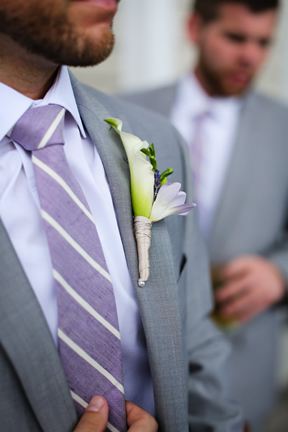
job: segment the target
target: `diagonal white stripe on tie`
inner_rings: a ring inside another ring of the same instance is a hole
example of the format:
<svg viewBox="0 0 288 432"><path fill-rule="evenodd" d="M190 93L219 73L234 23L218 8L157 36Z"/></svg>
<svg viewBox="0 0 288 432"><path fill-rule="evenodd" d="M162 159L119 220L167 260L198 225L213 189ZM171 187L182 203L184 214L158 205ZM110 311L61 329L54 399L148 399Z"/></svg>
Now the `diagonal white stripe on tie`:
<svg viewBox="0 0 288 432"><path fill-rule="evenodd" d="M41 212L43 219L51 225L69 244L95 269L110 282L112 283L111 277L110 276L92 257L86 253L84 249L66 232L61 225L56 222L46 211L42 210L41 211Z"/></svg>
<svg viewBox="0 0 288 432"><path fill-rule="evenodd" d="M49 128L40 142L37 148L40 149L44 147L52 136L55 131L56 131L57 127L65 114L65 108L63 108L58 114L57 116Z"/></svg>
<svg viewBox="0 0 288 432"><path fill-rule="evenodd" d="M33 163L45 172L59 184L66 192L71 198L85 214L91 221L95 224L92 214L91 214L78 198L76 195L67 184L57 173L44 163L33 155L32 158Z"/></svg>
<svg viewBox="0 0 288 432"><path fill-rule="evenodd" d="M76 344L60 329L58 329L58 337L64 342L76 353L99 372L117 388L120 392L124 394L124 388L122 384L120 383L108 372L97 362L93 359L82 349Z"/></svg>
<svg viewBox="0 0 288 432"><path fill-rule="evenodd" d="M84 400L71 390L70 391L71 395L73 399L77 402L84 408L85 408L89 405Z"/></svg>
<svg viewBox="0 0 288 432"><path fill-rule="evenodd" d="M53 276L72 298L76 301L89 313L99 322L106 328L116 337L120 340L120 332L116 329L107 321L99 314L78 294L76 292L54 268L53 270Z"/></svg>

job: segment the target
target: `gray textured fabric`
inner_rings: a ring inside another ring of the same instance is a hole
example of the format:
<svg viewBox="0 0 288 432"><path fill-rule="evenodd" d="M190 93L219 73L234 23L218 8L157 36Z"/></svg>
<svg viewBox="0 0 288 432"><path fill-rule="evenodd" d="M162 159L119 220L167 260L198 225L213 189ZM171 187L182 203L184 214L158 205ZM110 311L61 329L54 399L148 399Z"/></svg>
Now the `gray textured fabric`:
<svg viewBox="0 0 288 432"><path fill-rule="evenodd" d="M155 396L156 416L162 432L188 432L187 387L190 391L191 431L237 432L241 430L241 418L238 407L227 401L224 364L227 348L225 341L207 319L211 304L211 298L205 249L192 213L189 218L175 217L154 224L152 229L151 264L151 277L143 290L137 286L138 272L137 253L132 227L132 214L130 190L129 169L124 149L118 136L103 119L109 117L117 117L123 119L123 129L155 144L161 170L169 166L175 168L174 181L180 181L192 200L192 191L185 147L176 131L165 120L79 84L71 75L75 97L86 129L97 147L105 169L110 187L129 269L135 289L145 332ZM1 432L60 431L72 431L76 416L64 374L51 336L40 309L4 230L1 225L0 240L1 261L0 274L0 374L5 373L5 380L0 379L0 394ZM189 341L189 361L192 372L187 386L186 360L186 350L181 334L187 325L191 334ZM190 314L185 321L187 306Z"/></svg>
<svg viewBox="0 0 288 432"><path fill-rule="evenodd" d="M76 414L70 394L55 345L41 310L15 253L1 221L0 222L0 377L0 428L2 432L31 431L59 432L72 430L76 420Z"/></svg>
<svg viewBox="0 0 288 432"><path fill-rule="evenodd" d="M279 266L285 277L288 287L288 237L287 233L288 211L288 171L287 167L288 155L288 108L256 92L251 92L246 98L226 181L219 203L208 247L211 261L215 266L242 254L258 254L269 259ZM244 408L244 412L253 425L253 432L262 432L262 425L266 415L271 410L276 398L276 388L275 377L277 362L279 319L277 308L273 308L239 330L228 335L234 351L229 360L229 370L233 397L239 401ZM177 84L148 92L123 96L123 98L147 109L169 117L175 99Z"/></svg>

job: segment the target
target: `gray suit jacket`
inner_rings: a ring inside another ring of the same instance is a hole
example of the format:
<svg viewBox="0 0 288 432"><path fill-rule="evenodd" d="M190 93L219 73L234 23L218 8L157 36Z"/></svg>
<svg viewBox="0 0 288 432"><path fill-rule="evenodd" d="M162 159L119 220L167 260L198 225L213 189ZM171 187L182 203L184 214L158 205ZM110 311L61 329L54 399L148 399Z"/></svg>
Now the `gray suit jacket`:
<svg viewBox="0 0 288 432"><path fill-rule="evenodd" d="M177 133L167 122L162 119L82 85L71 75L74 92L83 122L101 157L109 183L129 269L136 293L147 342L147 347L154 389L157 420L163 432L188 432L188 409L187 386L189 390L190 419L191 431L240 431L241 420L238 408L227 401L224 362L227 355L227 346L207 318L211 305L208 269L204 248L193 213L189 218L173 217L153 224L151 253L151 277L143 290L137 286L138 271L137 254L134 240L130 188L129 169L125 152L118 135L103 119L111 116L123 119L124 129L155 145L161 169L172 166L175 170L174 181L180 181L192 201L190 172L186 165L187 156ZM32 432L36 431L55 432L71 432L76 424L76 414L56 348L41 310L3 226L0 221L0 430L4 432ZM183 335L186 325L191 333L189 348L190 381L187 385L187 359ZM186 321L187 306L190 314ZM189 243L184 241L189 235Z"/></svg>
<svg viewBox="0 0 288 432"><path fill-rule="evenodd" d="M280 268L288 285L288 164L288 111L287 107L259 93L251 92L246 96L236 136L236 140L225 182L208 245L210 260L215 266L242 254L258 254L271 260ZM244 413L252 422L259 423L270 410L275 400L275 376L277 364L277 333L279 320L274 308L261 315L257 319L230 335L230 339L233 345L233 352L229 362L231 375L232 395L244 406ZM146 92L123 96L128 100L169 118L176 95L177 84Z"/></svg>

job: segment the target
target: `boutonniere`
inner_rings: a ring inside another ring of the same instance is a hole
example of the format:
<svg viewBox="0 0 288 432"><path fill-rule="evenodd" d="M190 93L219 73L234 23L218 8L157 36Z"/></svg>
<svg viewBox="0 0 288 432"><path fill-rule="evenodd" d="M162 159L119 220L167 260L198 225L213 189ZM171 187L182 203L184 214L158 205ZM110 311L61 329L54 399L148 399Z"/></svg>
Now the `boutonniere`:
<svg viewBox="0 0 288 432"><path fill-rule="evenodd" d="M127 154L130 172L131 184L131 193L134 216L134 230L137 244L139 267L139 276L138 285L143 288L150 275L149 250L151 243L151 233L152 223L171 215L179 215L186 216L196 204L185 204L186 196L186 192L180 191L181 183L167 183L167 177L173 173L173 169L167 169L160 175L157 165L154 144L149 145L146 141L141 141L138 137L128 133L122 132L122 121L114 118L104 119L119 134Z"/></svg>

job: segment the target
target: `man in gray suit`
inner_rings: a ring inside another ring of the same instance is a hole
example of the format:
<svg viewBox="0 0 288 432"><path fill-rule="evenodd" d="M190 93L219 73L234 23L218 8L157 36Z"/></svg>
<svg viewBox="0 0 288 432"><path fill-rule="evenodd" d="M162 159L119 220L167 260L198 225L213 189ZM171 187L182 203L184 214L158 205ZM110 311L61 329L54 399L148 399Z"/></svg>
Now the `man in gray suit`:
<svg viewBox="0 0 288 432"><path fill-rule="evenodd" d="M9 0L0 3L0 218L0 429L4 432L65 432L102 431L126 431L126 417L130 431L157 431L156 419L162 432L207 431L241 431L241 416L238 407L227 400L225 363L229 348L208 318L212 305L205 248L192 213L188 218L174 216L153 224L150 254L150 277L144 288L138 286L138 260L133 228L129 167L123 145L117 134L103 119L118 118L123 121L123 130L155 144L159 169L174 168L174 181L180 182L192 202L190 174L185 147L175 129L163 119L80 84L63 64L85 66L99 63L109 55L113 46L112 21L117 9L117 0L45 0ZM188 328L190 333L187 347L183 334ZM187 352L190 372L188 380Z"/></svg>
<svg viewBox="0 0 288 432"><path fill-rule="evenodd" d="M275 24L278 0L197 0L188 21L188 33L190 40L199 48L199 58L194 72L184 77L174 85L140 94L130 95L127 99L162 114L170 119L186 139L193 163L199 223L208 245L212 270L221 286L216 295L218 318L222 323L235 324L239 327L227 332L234 348L229 363L232 386L232 395L244 408L245 417L249 420L253 432L262 431L265 418L275 403L277 355L279 328L278 305L286 294L288 275L287 211L288 193L288 173L287 166L288 150L287 131L288 111L286 107L251 89L251 84L267 55Z"/></svg>

